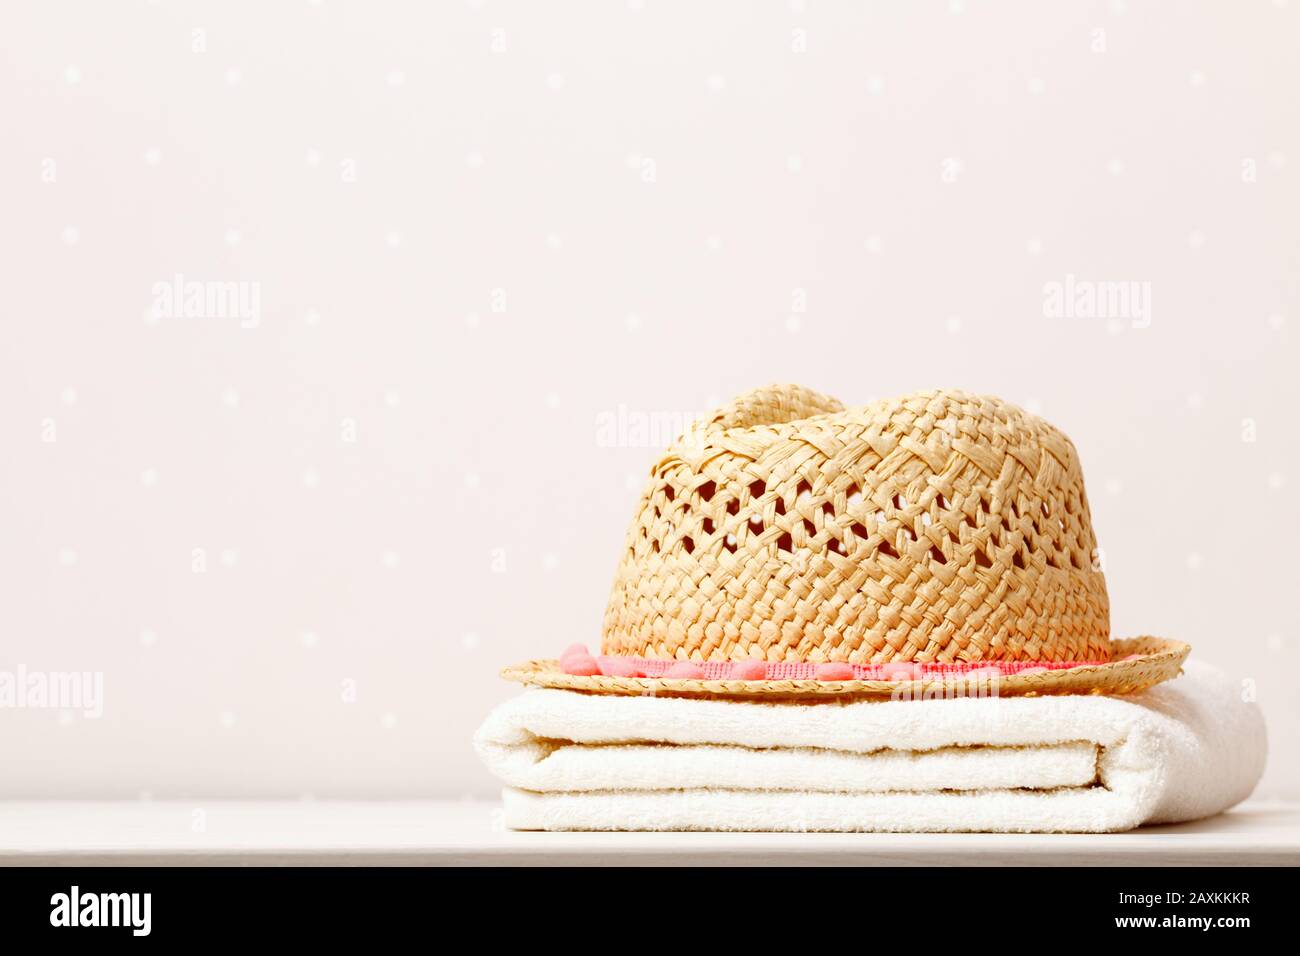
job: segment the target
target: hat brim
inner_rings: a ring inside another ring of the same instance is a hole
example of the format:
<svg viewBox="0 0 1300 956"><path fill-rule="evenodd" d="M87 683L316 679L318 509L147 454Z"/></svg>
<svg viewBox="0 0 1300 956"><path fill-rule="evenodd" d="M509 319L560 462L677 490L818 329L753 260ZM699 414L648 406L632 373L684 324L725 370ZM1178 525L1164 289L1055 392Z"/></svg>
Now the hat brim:
<svg viewBox="0 0 1300 956"><path fill-rule="evenodd" d="M535 660L503 669L501 677L527 685L615 695L650 695L773 700L794 699L810 701L835 698L918 699L980 695L1015 696L1069 694L1127 695L1135 693L1178 676L1191 648L1187 643L1146 636L1114 641L1111 645L1111 662L1029 673L1005 674L993 680L956 677L936 677L911 680L732 680L655 677L582 676L565 673L557 660Z"/></svg>

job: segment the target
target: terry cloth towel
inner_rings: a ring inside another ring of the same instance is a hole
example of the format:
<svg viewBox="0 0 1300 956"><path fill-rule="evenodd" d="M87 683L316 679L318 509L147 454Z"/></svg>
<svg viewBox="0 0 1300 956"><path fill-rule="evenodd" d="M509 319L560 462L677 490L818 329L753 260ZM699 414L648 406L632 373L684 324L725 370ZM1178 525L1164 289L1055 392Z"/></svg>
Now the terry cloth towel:
<svg viewBox="0 0 1300 956"><path fill-rule="evenodd" d="M1071 696L805 703L771 703L658 697L602 696L555 689L531 689L498 707L478 730L475 747L504 784L505 825L524 830L647 830L1097 832L1126 830L1147 823L1186 821L1224 811L1249 795L1263 771L1267 741L1259 707L1243 699L1242 685L1205 664L1188 663L1183 676L1132 697Z"/></svg>

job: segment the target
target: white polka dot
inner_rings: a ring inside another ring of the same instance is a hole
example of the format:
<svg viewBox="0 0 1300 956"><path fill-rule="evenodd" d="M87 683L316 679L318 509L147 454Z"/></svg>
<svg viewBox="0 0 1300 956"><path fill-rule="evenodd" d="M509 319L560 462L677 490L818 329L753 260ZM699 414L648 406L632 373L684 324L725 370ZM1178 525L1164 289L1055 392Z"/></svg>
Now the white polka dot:
<svg viewBox="0 0 1300 956"><path fill-rule="evenodd" d="M707 248L712 252L717 252L721 250L723 246L723 241L721 237L717 235L712 235L707 238L706 243Z"/></svg>
<svg viewBox="0 0 1300 956"><path fill-rule="evenodd" d="M82 80L82 73L80 68L74 65L68 65L64 71L64 76L65 82L69 85L76 85Z"/></svg>
<svg viewBox="0 0 1300 956"><path fill-rule="evenodd" d="M792 334L798 333L801 329L801 320L799 315L795 314L791 314L786 318L784 323L786 330Z"/></svg>
<svg viewBox="0 0 1300 956"><path fill-rule="evenodd" d="M239 245L242 241L242 234L238 229L230 228L225 231L225 241L228 245L235 246Z"/></svg>
<svg viewBox="0 0 1300 956"><path fill-rule="evenodd" d="M473 489L479 487L481 482L480 475L476 472L470 471L465 473L464 480L466 487Z"/></svg>
<svg viewBox="0 0 1300 956"><path fill-rule="evenodd" d="M787 155L786 164L787 170L792 173L798 173L802 171L803 167L803 160L801 156L797 154Z"/></svg>
<svg viewBox="0 0 1300 956"><path fill-rule="evenodd" d="M882 250L882 238L878 235L871 235L865 241L865 247L868 252L872 254L879 254Z"/></svg>
<svg viewBox="0 0 1300 956"><path fill-rule="evenodd" d="M1206 240L1205 234L1199 230L1195 230L1188 235L1188 245L1193 249L1199 249L1205 244Z"/></svg>
<svg viewBox="0 0 1300 956"><path fill-rule="evenodd" d="M223 549L220 555L220 560L223 566L228 567L233 567L238 564L239 554L237 550L233 549Z"/></svg>
<svg viewBox="0 0 1300 956"><path fill-rule="evenodd" d="M222 394L221 399L226 406L232 408L238 407L240 400L240 395L238 391L232 387L227 387Z"/></svg>
<svg viewBox="0 0 1300 956"><path fill-rule="evenodd" d="M385 240L388 246L392 248L399 248L402 243L402 236L400 232L394 231L389 231L386 235Z"/></svg>
<svg viewBox="0 0 1300 956"><path fill-rule="evenodd" d="M558 567L559 561L558 556L553 553L548 553L543 556L542 563L543 570L548 572L553 571Z"/></svg>
<svg viewBox="0 0 1300 956"><path fill-rule="evenodd" d="M466 154L465 161L466 165L471 169L478 169L482 167L485 161L482 153L477 150L472 150Z"/></svg>
<svg viewBox="0 0 1300 956"><path fill-rule="evenodd" d="M1204 86L1206 82L1206 76L1201 70L1194 70L1189 73L1188 80L1190 86L1197 88Z"/></svg>
<svg viewBox="0 0 1300 956"><path fill-rule="evenodd" d="M401 71L395 70L391 70L387 75L387 82L390 87L394 88L398 88L404 85L405 79L404 75Z"/></svg>
<svg viewBox="0 0 1300 956"><path fill-rule="evenodd" d="M1187 555L1186 562L1188 569L1193 570L1197 570L1202 566L1203 562L1202 555L1198 552L1192 552Z"/></svg>
<svg viewBox="0 0 1300 956"><path fill-rule="evenodd" d="M236 723L236 716L234 712L226 710L220 713L218 717L218 721L223 728L229 729L234 727Z"/></svg>
<svg viewBox="0 0 1300 956"><path fill-rule="evenodd" d="M477 328L479 325L481 320L479 314L475 312L470 312L465 315L465 322L468 328Z"/></svg>
<svg viewBox="0 0 1300 956"><path fill-rule="evenodd" d="M1119 176L1123 174L1125 167L1123 160L1116 158L1112 158L1107 163L1107 171L1113 176Z"/></svg>
<svg viewBox="0 0 1300 956"><path fill-rule="evenodd" d="M561 398L556 392L549 392L545 397L545 403L549 409L558 409L561 404Z"/></svg>
<svg viewBox="0 0 1300 956"><path fill-rule="evenodd" d="M550 233L545 238L545 242L548 248L552 251L559 251L563 245L562 239L557 233Z"/></svg>
<svg viewBox="0 0 1300 956"><path fill-rule="evenodd" d="M1119 495L1123 489L1123 483L1117 479L1108 479L1105 484L1106 491L1111 495Z"/></svg>
<svg viewBox="0 0 1300 956"><path fill-rule="evenodd" d="M1186 399L1186 403L1189 409L1194 410L1198 410L1203 407L1203 398L1201 394L1197 392L1192 392L1187 394Z"/></svg>
<svg viewBox="0 0 1300 956"><path fill-rule="evenodd" d="M1037 96L1042 94L1045 90L1045 83L1040 77L1034 77L1029 79L1028 84L1028 89L1031 94Z"/></svg>
<svg viewBox="0 0 1300 956"><path fill-rule="evenodd" d="M949 334L956 334L961 331L963 322L961 317L956 315L947 317L946 324L946 328Z"/></svg>
<svg viewBox="0 0 1300 956"><path fill-rule="evenodd" d="M303 320L305 325L312 326L319 325L321 318L320 312L315 309L308 309L304 314Z"/></svg>
<svg viewBox="0 0 1300 956"><path fill-rule="evenodd" d="M61 237L63 242L68 245L75 245L79 242L80 236L79 228L76 226L66 226L61 233Z"/></svg>
<svg viewBox="0 0 1300 956"><path fill-rule="evenodd" d="M565 85L565 79L562 73L553 72L547 75L546 81L548 88L555 92L563 89Z"/></svg>
<svg viewBox="0 0 1300 956"><path fill-rule="evenodd" d="M74 566L78 561L79 557L77 551L70 548L65 548L60 550L59 555L60 564L66 567Z"/></svg>
<svg viewBox="0 0 1300 956"><path fill-rule="evenodd" d="M146 164L153 166L159 165L161 161L161 151L156 147L151 147L144 152L143 157Z"/></svg>
<svg viewBox="0 0 1300 956"><path fill-rule="evenodd" d="M158 472L152 468L145 468L140 475L140 480L145 487L152 487L157 484L159 477Z"/></svg>
<svg viewBox="0 0 1300 956"><path fill-rule="evenodd" d="M1269 488L1275 490L1281 489L1285 483L1285 478L1281 473L1276 472L1269 474L1267 481Z"/></svg>
<svg viewBox="0 0 1300 956"><path fill-rule="evenodd" d="M242 80L242 71L238 68L232 67L227 70L225 76L225 81L228 86L233 87L238 86Z"/></svg>
<svg viewBox="0 0 1300 956"><path fill-rule="evenodd" d="M721 74L713 74L708 77L706 82L709 89L715 93L723 90L726 84L725 79Z"/></svg>
<svg viewBox="0 0 1300 956"><path fill-rule="evenodd" d="M157 634L151 629L144 629L139 632L138 638L141 645L146 647L154 645L157 641Z"/></svg>
<svg viewBox="0 0 1300 956"><path fill-rule="evenodd" d="M381 726L386 730L390 730L396 727L398 722L398 718L396 714L392 712L386 712L381 716L380 721Z"/></svg>
<svg viewBox="0 0 1300 956"><path fill-rule="evenodd" d="M301 632L299 636L300 644L305 648L310 649L316 647L319 641L319 636L315 631L307 630Z"/></svg>
<svg viewBox="0 0 1300 956"><path fill-rule="evenodd" d="M307 164L311 166L318 166L322 159L321 153L317 149L311 148L307 150L306 157Z"/></svg>
<svg viewBox="0 0 1300 956"><path fill-rule="evenodd" d="M870 77L867 82L867 89L870 94L875 95L880 95L885 89L885 79L880 76L876 75Z"/></svg>
<svg viewBox="0 0 1300 956"><path fill-rule="evenodd" d="M389 407L398 407L401 403L400 396L397 390L389 389L384 392L384 402Z"/></svg>
<svg viewBox="0 0 1300 956"><path fill-rule="evenodd" d="M63 403L70 406L76 404L78 398L78 394L76 389L70 386L63 389L60 396Z"/></svg>
<svg viewBox="0 0 1300 956"><path fill-rule="evenodd" d="M462 635L461 642L463 647L468 650L475 650L479 645L480 638L478 634L473 632L468 632Z"/></svg>
<svg viewBox="0 0 1300 956"><path fill-rule="evenodd" d="M1279 330L1283 328L1285 324L1285 317L1280 313L1273 313L1268 316L1268 324L1275 330Z"/></svg>
<svg viewBox="0 0 1300 956"><path fill-rule="evenodd" d="M642 322L640 316L635 313L629 313L625 318L625 325L628 331L636 331L640 329Z"/></svg>
<svg viewBox="0 0 1300 956"><path fill-rule="evenodd" d="M1041 254L1043 250L1043 244L1041 240L1037 238L1032 238L1026 241L1026 250L1029 255L1033 256L1037 256Z"/></svg>
<svg viewBox="0 0 1300 956"><path fill-rule="evenodd" d="M398 567L400 563L400 556L395 551L387 551L383 553L381 560L383 565L389 569L394 569Z"/></svg>
<svg viewBox="0 0 1300 956"><path fill-rule="evenodd" d="M304 470L302 477L302 484L309 489L317 487L320 481L320 477L317 471L310 467Z"/></svg>

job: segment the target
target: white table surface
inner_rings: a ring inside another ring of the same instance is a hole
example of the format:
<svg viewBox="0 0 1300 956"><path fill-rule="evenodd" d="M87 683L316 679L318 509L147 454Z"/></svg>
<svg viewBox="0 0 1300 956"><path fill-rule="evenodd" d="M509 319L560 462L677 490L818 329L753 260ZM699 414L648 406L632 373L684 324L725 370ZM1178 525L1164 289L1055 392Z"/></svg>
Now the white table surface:
<svg viewBox="0 0 1300 956"><path fill-rule="evenodd" d="M1195 823L1144 828L1123 834L1004 834L566 833L513 832L503 829L498 805L487 802L180 801L92 802L0 802L0 865L121 864L492 864L694 864L762 865L766 864L955 865L1077 864L1212 865L1300 864L1300 804L1249 803L1220 816Z"/></svg>

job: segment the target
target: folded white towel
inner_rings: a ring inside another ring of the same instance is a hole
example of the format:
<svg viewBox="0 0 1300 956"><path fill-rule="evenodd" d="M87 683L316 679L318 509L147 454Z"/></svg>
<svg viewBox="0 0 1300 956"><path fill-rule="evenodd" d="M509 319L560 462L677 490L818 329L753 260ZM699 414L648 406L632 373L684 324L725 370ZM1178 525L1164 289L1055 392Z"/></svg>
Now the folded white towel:
<svg viewBox="0 0 1300 956"><path fill-rule="evenodd" d="M1100 832L1129 829L1143 823L1191 820L1222 811L1247 797L1262 774L1266 747L1262 716L1237 683L1211 667L1189 662L1184 676L1132 697L1065 696L804 704L591 695L562 690L532 689L498 707L482 725L474 741L482 758L504 783L505 822L511 828L553 830L736 830Z"/></svg>

